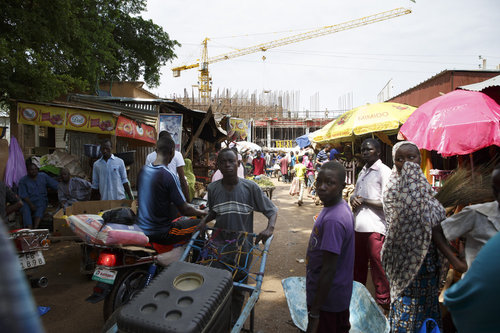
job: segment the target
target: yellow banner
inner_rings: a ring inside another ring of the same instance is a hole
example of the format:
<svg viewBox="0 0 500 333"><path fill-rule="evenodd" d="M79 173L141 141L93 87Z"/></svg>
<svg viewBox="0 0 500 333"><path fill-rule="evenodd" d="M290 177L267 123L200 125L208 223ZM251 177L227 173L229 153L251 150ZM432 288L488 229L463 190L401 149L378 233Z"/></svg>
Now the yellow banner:
<svg viewBox="0 0 500 333"><path fill-rule="evenodd" d="M293 148L293 140L277 140L276 143L276 148Z"/></svg>
<svg viewBox="0 0 500 333"><path fill-rule="evenodd" d="M85 111L74 109L68 109L67 113L66 122L66 129L71 130L95 133L102 134L114 134L115 130L116 123L116 119L110 114L89 111Z"/></svg>
<svg viewBox="0 0 500 333"><path fill-rule="evenodd" d="M59 128L65 128L70 130L103 134L115 134L116 119L112 114L74 109L70 109L56 106L49 106L19 102L17 106L17 117L18 123L32 125L45 126Z"/></svg>
<svg viewBox="0 0 500 333"><path fill-rule="evenodd" d="M64 128L65 124L66 108L58 108L47 106L32 104L22 103L18 103L17 109L18 123L33 125L46 126L58 128Z"/></svg>

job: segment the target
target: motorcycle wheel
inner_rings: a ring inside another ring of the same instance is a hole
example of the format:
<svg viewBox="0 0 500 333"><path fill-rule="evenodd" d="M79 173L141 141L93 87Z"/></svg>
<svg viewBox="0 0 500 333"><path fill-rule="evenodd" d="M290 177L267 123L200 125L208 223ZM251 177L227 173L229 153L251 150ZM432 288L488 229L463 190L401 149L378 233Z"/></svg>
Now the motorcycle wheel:
<svg viewBox="0 0 500 333"><path fill-rule="evenodd" d="M127 270L123 270L118 273L117 279L113 286L111 291L104 301L103 308L103 314L105 322L115 310L125 304L135 296L138 292L142 290L149 275L147 268L134 268Z"/></svg>

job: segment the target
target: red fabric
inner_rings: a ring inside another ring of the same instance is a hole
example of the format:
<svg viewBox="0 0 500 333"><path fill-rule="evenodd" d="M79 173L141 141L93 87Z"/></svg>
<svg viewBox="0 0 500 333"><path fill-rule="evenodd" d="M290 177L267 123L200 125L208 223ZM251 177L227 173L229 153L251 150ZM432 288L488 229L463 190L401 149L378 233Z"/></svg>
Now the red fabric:
<svg viewBox="0 0 500 333"><path fill-rule="evenodd" d="M253 175L258 175L265 174L265 160L262 158L254 158L252 162L254 168Z"/></svg>
<svg viewBox="0 0 500 333"><path fill-rule="evenodd" d="M171 251L174 247L174 245L164 245L156 243L149 243L145 246L152 247L159 253L165 253Z"/></svg>
<svg viewBox="0 0 500 333"><path fill-rule="evenodd" d="M373 283L375 287L377 304L390 304L390 291L388 282L383 269L380 256L380 252L382 248L385 237L384 235L377 233L369 233L355 232L355 250L354 273L354 280L366 285L368 269L368 262L370 262L371 275Z"/></svg>
<svg viewBox="0 0 500 333"><path fill-rule="evenodd" d="M282 159L280 161L280 167L282 175L286 175L288 172L288 168L289 164L287 159L286 157L282 157Z"/></svg>

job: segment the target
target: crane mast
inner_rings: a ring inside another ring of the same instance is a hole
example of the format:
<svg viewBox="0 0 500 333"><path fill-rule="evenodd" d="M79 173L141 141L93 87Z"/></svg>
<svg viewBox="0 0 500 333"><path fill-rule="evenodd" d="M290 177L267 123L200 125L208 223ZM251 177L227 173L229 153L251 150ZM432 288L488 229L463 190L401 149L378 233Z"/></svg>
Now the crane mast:
<svg viewBox="0 0 500 333"><path fill-rule="evenodd" d="M411 13L411 10L406 8L399 8L383 12L357 19L333 25L321 27L310 31L267 42L229 52L208 58L208 54L207 43L209 39L205 38L202 43L202 55L199 62L189 65L179 66L172 69L174 78L180 76L180 72L184 70L200 67L199 72L199 89L201 98L205 101L210 100L211 88L211 78L208 69L208 65L218 62L242 56L261 51L266 51L270 49L283 46L302 41L363 26L409 14Z"/></svg>

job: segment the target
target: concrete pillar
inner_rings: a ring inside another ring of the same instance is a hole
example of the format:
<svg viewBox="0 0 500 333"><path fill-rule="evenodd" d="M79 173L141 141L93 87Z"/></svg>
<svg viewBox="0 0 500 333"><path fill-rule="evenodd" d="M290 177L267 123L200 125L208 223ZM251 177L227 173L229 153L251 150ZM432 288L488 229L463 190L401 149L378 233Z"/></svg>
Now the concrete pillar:
<svg viewBox="0 0 500 333"><path fill-rule="evenodd" d="M267 122L267 147L270 148L271 148L271 122L269 119Z"/></svg>

